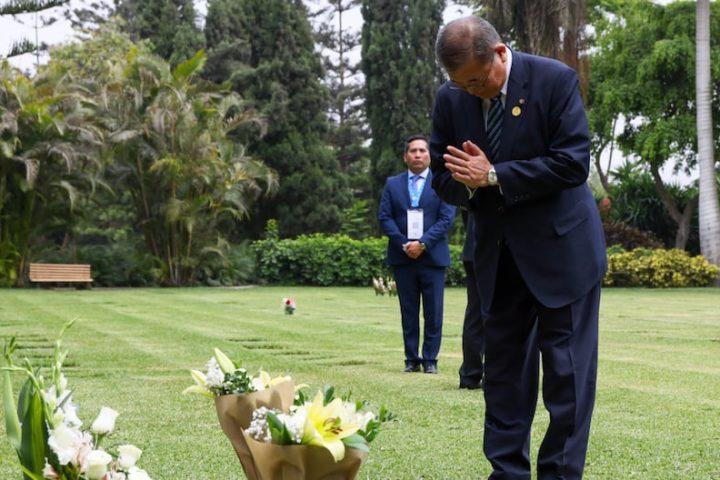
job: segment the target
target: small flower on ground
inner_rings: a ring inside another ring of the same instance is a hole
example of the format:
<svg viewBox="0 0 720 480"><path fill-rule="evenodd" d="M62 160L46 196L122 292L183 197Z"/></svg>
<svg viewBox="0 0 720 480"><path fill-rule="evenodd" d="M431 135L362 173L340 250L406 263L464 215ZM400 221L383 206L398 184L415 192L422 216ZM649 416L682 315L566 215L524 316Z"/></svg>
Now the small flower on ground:
<svg viewBox="0 0 720 480"><path fill-rule="evenodd" d="M294 300L290 298L283 298L283 302L284 310L286 314L293 314L296 308L296 304Z"/></svg>

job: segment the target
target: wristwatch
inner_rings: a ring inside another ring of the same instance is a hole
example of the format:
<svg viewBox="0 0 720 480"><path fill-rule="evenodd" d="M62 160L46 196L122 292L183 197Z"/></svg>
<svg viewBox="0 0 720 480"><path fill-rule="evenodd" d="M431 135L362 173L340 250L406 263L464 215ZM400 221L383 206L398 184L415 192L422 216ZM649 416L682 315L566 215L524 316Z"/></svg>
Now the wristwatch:
<svg viewBox="0 0 720 480"><path fill-rule="evenodd" d="M494 166L491 166L487 174L487 177L488 185L493 186L498 185L498 181L496 172Z"/></svg>
<svg viewBox="0 0 720 480"><path fill-rule="evenodd" d="M420 241L419 240L419 245L420 243L421 250L425 251L426 250L426 246L424 242Z"/></svg>

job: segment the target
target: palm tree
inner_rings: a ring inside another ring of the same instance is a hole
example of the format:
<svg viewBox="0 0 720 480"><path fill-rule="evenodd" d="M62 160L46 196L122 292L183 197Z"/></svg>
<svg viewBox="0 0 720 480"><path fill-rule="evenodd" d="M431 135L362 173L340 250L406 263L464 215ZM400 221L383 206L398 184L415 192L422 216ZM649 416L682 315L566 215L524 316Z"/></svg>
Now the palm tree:
<svg viewBox="0 0 720 480"><path fill-rule="evenodd" d="M115 162L111 167L134 197L137 219L151 253L159 261L162 281L170 285L186 285L193 282L198 267L206 256L221 253L222 240L217 233L217 224L224 216L239 219L247 215L251 204L264 192L270 192L277 188L277 177L269 168L245 155L243 146L231 139L232 132L250 123L260 123L256 113L246 108L238 94L224 92L216 85L196 80L206 58L202 51L171 71L167 61L152 55L129 55L128 66L115 81L108 84L101 95L100 120L108 132L108 139Z"/></svg>
<svg viewBox="0 0 720 480"><path fill-rule="evenodd" d="M99 170L95 154L98 136L88 120L90 113L84 106L86 102L80 90L66 78L49 75L39 75L31 79L14 69L5 60L0 67L0 285L22 285L26 263L34 246L41 242L50 224L59 225L66 230L57 233L67 235L68 219L74 217L74 205L81 194L91 192L97 184L97 174Z"/></svg>
<svg viewBox="0 0 720 480"><path fill-rule="evenodd" d="M700 173L699 186L699 227L701 250L702 255L710 262L720 266L720 206L718 202L717 177L713 152L714 148L711 106L710 32L710 15L709 0L698 0L696 6L696 70L698 157ZM720 286L720 279L716 279L716 286Z"/></svg>

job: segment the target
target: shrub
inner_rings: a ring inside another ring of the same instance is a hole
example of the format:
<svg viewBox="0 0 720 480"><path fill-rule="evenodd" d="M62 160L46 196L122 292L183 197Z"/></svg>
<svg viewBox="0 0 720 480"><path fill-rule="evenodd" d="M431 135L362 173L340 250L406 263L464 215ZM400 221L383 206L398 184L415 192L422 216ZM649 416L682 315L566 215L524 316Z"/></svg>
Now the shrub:
<svg viewBox="0 0 720 480"><path fill-rule="evenodd" d="M256 256L256 272L261 282L273 284L333 286L359 286L370 285L371 277L388 276L390 269L385 262L387 238L369 238L362 240L355 240L343 235L330 235L314 234L301 236L296 239L277 239L271 236L267 239L254 242L252 246ZM460 258L461 248L457 246L451 246L452 266L448 269L446 281L449 285L464 285L464 272Z"/></svg>
<svg viewBox="0 0 720 480"><path fill-rule="evenodd" d="M644 231L620 221L603 221L603 227L607 246L619 245L628 251L637 248L664 248L663 244L652 232Z"/></svg>
<svg viewBox="0 0 720 480"><path fill-rule="evenodd" d="M720 268L707 262L702 256L690 257L687 252L676 249L667 250L661 249L652 250L641 248L625 251L616 247L608 251L608 271L603 282L604 286L669 288L676 287L698 287L707 286L720 274Z"/></svg>

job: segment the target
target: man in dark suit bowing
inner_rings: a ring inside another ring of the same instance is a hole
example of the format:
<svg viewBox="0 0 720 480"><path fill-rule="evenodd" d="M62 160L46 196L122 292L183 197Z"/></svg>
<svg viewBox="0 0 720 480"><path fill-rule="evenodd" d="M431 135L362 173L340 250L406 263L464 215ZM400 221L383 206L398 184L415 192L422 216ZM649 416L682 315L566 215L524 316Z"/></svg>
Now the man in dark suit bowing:
<svg viewBox="0 0 720 480"><path fill-rule="evenodd" d="M485 413L484 451L492 466L491 479L530 479L529 443L538 392L537 348L528 348L534 322L537 317L537 344L542 358L544 403L550 414L550 423L537 455L537 480L582 478L596 389L598 322L601 281L607 266L605 243L597 208L586 182L589 171L589 134L576 73L558 61L513 51L502 42L492 25L480 17L465 17L447 24L438 35L435 52L451 80L439 88L435 103L431 141L433 186L443 200L467 207L474 216L476 232L475 267L485 318Z"/></svg>
<svg viewBox="0 0 720 480"><path fill-rule="evenodd" d="M420 136L412 136L406 142L404 158L408 171L387 179L379 206L378 219L383 233L388 236L387 263L392 267L400 306L405 356L405 372L419 372L421 365L426 373L437 374L437 358L441 344L443 313L445 270L450 264L450 258L447 234L453 224L456 208L441 201L431 187L432 175L429 169L430 161L427 138ZM418 353L420 333L419 315L421 297L424 317L424 336L421 358Z"/></svg>

